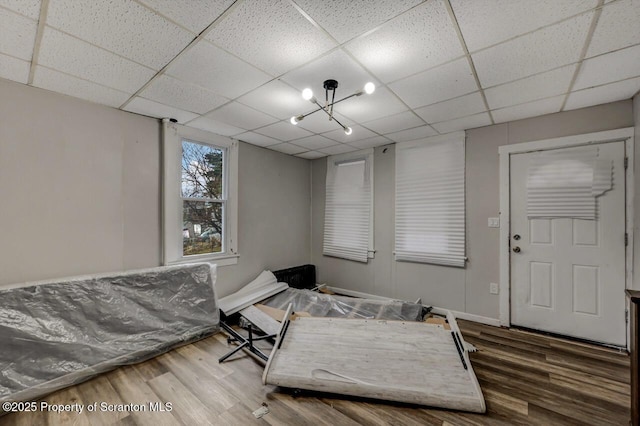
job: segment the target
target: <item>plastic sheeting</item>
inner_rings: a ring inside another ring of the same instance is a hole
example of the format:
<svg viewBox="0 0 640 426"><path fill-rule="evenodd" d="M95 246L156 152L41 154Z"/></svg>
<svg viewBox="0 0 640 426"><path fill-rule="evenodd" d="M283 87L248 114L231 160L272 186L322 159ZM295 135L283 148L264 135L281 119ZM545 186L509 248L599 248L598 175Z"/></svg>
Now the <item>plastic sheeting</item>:
<svg viewBox="0 0 640 426"><path fill-rule="evenodd" d="M174 347L197 340L219 330L219 314L214 289L216 274L216 265L201 263L63 280L26 284L22 287L0 291L0 398L0 402L7 401L33 400L58 389L84 381L99 373L127 364L139 362L158 355Z"/></svg>
<svg viewBox="0 0 640 426"><path fill-rule="evenodd" d="M290 288L262 302L262 304L275 308L285 310L289 304L293 304L293 312L306 312L315 317L330 317L415 321L422 321L424 316L432 309L419 304L400 301L391 301L372 299L364 299L330 295L307 290Z"/></svg>

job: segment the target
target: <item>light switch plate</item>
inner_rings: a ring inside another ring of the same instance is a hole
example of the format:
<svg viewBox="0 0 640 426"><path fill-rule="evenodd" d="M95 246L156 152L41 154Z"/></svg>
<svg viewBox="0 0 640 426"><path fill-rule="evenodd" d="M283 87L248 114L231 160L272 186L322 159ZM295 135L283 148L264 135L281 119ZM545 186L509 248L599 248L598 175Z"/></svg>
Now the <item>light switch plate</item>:
<svg viewBox="0 0 640 426"><path fill-rule="evenodd" d="M496 283L490 283L490 294L498 294L499 292L499 285Z"/></svg>
<svg viewBox="0 0 640 426"><path fill-rule="evenodd" d="M492 217L488 218L488 227L493 228L499 228L500 226L500 221L498 217Z"/></svg>

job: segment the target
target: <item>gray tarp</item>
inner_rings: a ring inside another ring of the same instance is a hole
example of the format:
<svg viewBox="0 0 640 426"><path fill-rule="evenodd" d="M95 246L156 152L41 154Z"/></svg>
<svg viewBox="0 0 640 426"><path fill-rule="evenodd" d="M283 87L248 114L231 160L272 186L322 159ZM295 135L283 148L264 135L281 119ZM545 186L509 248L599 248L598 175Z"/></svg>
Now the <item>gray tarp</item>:
<svg viewBox="0 0 640 426"><path fill-rule="evenodd" d="M216 274L215 265L201 263L87 277L81 277L43 283L32 283L20 287L0 291L0 401L32 400L58 389L87 380L94 375L127 364L136 363L160 354L174 347L196 340L219 330L219 314L214 289Z"/></svg>

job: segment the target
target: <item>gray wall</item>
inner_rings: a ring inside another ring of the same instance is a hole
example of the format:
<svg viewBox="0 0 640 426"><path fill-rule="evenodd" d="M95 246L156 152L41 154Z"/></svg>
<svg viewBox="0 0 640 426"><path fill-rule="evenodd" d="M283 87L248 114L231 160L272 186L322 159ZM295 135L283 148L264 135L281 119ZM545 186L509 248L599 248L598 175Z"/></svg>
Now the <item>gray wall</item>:
<svg viewBox="0 0 640 426"><path fill-rule="evenodd" d="M489 282L499 283L499 229L487 227L487 219L499 215L499 163L498 147L503 145L634 126L631 100L501 124L467 131L466 142L466 210L468 263L466 269L395 261L392 256L394 219L394 145L376 148L374 161L375 235L376 257L366 264L328 257L322 255L326 166L326 159L314 160L312 166L312 261L318 266L318 280L335 286L368 293L413 300L421 297L425 303L450 309L493 318L499 317L498 296L489 294Z"/></svg>
<svg viewBox="0 0 640 426"><path fill-rule="evenodd" d="M161 136L159 121L0 79L0 287L14 283L76 275L158 266L161 262L160 171ZM238 288L266 268L281 268L310 262L310 166L309 161L241 143L239 151L239 205L238 244L241 256L237 265L220 267L217 294L225 295Z"/></svg>
<svg viewBox="0 0 640 426"><path fill-rule="evenodd" d="M635 207L634 212L634 288L640 290L640 92L633 99L633 115L635 126L634 136L635 142L635 154L634 169L636 180L634 188L634 203Z"/></svg>

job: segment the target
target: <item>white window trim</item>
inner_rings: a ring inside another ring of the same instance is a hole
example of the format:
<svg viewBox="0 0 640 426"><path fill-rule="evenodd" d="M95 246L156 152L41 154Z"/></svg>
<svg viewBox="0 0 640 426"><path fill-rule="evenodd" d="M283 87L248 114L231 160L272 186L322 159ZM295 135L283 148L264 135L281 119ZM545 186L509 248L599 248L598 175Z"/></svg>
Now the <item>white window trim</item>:
<svg viewBox="0 0 640 426"><path fill-rule="evenodd" d="M369 235L367 259L375 258L374 237L374 200L375 196L374 179L374 150L370 148L349 153L337 155L327 157L327 176L331 172L331 168L335 168L337 163L341 163L361 160L365 160L365 167L367 168L370 177L371 187L370 213L369 220ZM322 254L329 257L325 253Z"/></svg>
<svg viewBox="0 0 640 426"><path fill-rule="evenodd" d="M163 264L167 265L205 261L214 262L219 266L236 264L238 259L237 232L238 178L238 141L223 136L173 123L167 119L163 119L163 185L162 189L163 197L163 206L162 210L163 224L162 242ZM225 165L226 197L224 224L225 228L223 245L225 252L221 253L203 254L186 256L182 255L183 242L182 237L182 201L180 184L181 179L182 143L183 139L191 141L225 148L227 157Z"/></svg>

